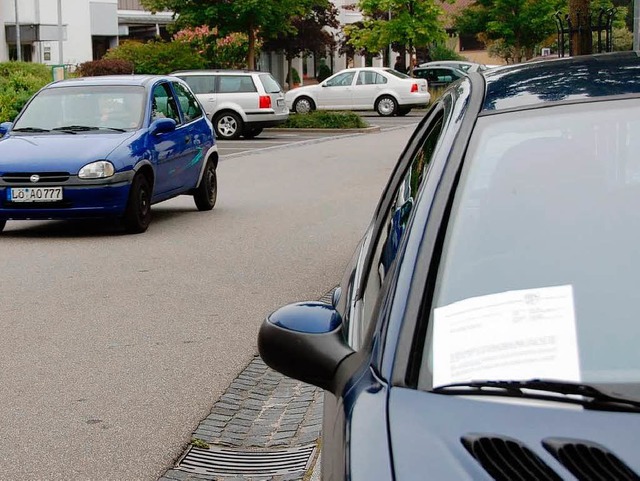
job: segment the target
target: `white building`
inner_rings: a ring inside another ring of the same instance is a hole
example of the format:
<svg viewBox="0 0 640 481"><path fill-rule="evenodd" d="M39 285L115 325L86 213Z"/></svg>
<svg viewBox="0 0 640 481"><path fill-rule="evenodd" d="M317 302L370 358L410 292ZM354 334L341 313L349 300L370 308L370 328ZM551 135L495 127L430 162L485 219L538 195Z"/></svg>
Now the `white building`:
<svg viewBox="0 0 640 481"><path fill-rule="evenodd" d="M116 45L124 38L152 38L157 35L166 36L166 25L172 21L170 13L151 14L141 7L139 0L0 0L0 61L19 58L16 46L19 36L21 47L21 58L26 61L57 65L63 64L74 65L101 57L107 49ZM15 25L20 24L19 34Z"/></svg>

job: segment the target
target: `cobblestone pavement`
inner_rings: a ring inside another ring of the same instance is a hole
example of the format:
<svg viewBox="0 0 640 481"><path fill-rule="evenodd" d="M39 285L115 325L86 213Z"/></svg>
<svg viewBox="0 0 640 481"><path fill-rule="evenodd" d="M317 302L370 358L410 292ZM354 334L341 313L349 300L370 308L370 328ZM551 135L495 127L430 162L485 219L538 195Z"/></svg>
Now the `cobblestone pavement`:
<svg viewBox="0 0 640 481"><path fill-rule="evenodd" d="M279 481L310 480L313 472L319 453L318 447L322 422L322 407L323 393L321 389L284 376L268 368L257 355L231 384L215 404L211 412L199 425L192 436L192 444L173 469L166 472L158 481L228 481L232 480ZM299 446L307 448L300 466L274 474L237 474L243 469L251 469L246 459L252 455L266 454L277 456ZM221 467L219 456L210 469L193 469L189 463L191 451L198 456L203 455L206 459L212 453L219 453L224 450L225 461L242 467L235 470L231 467ZM327 293L321 300L330 303L331 293ZM229 469L228 474L222 473L225 469Z"/></svg>

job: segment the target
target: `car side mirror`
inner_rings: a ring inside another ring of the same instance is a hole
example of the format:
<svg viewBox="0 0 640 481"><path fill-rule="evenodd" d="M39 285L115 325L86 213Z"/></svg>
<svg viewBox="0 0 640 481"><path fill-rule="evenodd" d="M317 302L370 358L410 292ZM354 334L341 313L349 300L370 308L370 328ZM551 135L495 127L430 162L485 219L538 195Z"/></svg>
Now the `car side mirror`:
<svg viewBox="0 0 640 481"><path fill-rule="evenodd" d="M342 318L332 305L319 302L303 302L288 305L275 311L263 322L258 335L258 349L261 357L268 366L285 375L333 392L336 388L336 373L340 364L354 352L345 342L342 333Z"/></svg>
<svg viewBox="0 0 640 481"><path fill-rule="evenodd" d="M8 131L12 129L13 123L11 122L2 122L4 123L0 123L0 137L4 136Z"/></svg>
<svg viewBox="0 0 640 481"><path fill-rule="evenodd" d="M168 118L160 118L153 121L149 128L150 135L155 135L172 132L176 130L176 124L175 120Z"/></svg>
<svg viewBox="0 0 640 481"><path fill-rule="evenodd" d="M326 82L322 82L324 83L321 83L321 87L327 87L327 83Z"/></svg>

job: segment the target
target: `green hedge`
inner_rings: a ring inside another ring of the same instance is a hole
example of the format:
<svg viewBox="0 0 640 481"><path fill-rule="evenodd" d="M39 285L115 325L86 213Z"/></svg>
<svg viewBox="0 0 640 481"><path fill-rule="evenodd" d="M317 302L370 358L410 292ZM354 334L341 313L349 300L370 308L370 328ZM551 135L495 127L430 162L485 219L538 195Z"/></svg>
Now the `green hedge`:
<svg viewBox="0 0 640 481"><path fill-rule="evenodd" d="M144 74L165 75L176 70L182 70L201 69L205 67L205 60L191 48L189 44L178 42L163 42L155 41L144 43L133 41L126 41L107 52L104 59L119 59L133 63L135 74Z"/></svg>
<svg viewBox="0 0 640 481"><path fill-rule="evenodd" d="M337 129L360 128L365 128L369 126L360 116L352 112L314 111L306 114L294 114L290 115L286 123L281 126L285 128L318 128Z"/></svg>
<svg viewBox="0 0 640 481"><path fill-rule="evenodd" d="M9 121L13 121L22 108L33 94L52 80L52 75L50 67L40 64L21 62L6 62L0 64L0 122Z"/></svg>

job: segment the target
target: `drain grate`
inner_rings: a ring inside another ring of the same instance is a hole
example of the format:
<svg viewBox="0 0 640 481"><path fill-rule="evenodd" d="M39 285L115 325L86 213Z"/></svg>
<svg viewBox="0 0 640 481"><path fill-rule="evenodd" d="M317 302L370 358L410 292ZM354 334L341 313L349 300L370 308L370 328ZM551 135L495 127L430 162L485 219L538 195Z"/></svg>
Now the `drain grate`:
<svg viewBox="0 0 640 481"><path fill-rule="evenodd" d="M258 451L242 451L213 446L208 449L202 449L191 446L184 457L177 466L178 469L196 474L215 475L231 475L270 476L293 474L307 471L310 467L316 447L315 443L310 445L280 450Z"/></svg>

